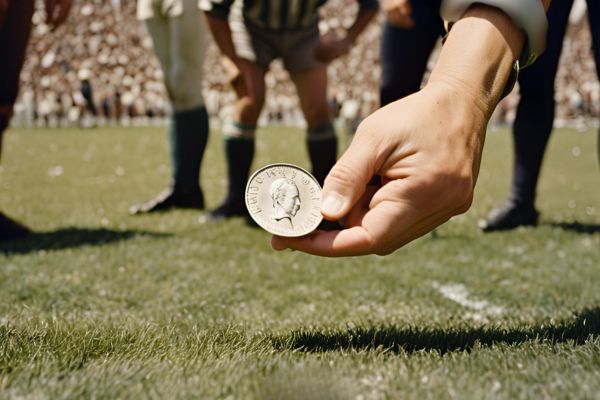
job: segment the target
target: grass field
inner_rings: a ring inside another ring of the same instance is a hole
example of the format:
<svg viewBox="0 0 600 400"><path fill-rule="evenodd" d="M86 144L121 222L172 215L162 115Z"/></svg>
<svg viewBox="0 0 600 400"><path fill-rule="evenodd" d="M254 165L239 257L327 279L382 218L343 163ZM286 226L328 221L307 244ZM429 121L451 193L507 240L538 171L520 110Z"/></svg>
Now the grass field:
<svg viewBox="0 0 600 400"><path fill-rule="evenodd" d="M270 236L238 219L207 226L197 224L199 213L187 210L134 218L126 213L130 205L153 195L168 182L169 168L165 134L161 128L108 129L12 130L6 134L0 179L0 209L28 224L39 233L26 239L0 244L0 398L180 398L277 399L600 398L600 176L596 155L596 132L557 131L552 138L540 186L541 226L507 233L481 234L475 223L504 198L510 184L511 140L506 130L489 134L473 209L423 238L386 257L326 259L289 251L277 253L270 249ZM273 128L260 131L256 167L276 160L309 166L303 148L302 130ZM217 206L225 190L224 167L219 135L213 134L205 159L202 179L209 207Z"/></svg>

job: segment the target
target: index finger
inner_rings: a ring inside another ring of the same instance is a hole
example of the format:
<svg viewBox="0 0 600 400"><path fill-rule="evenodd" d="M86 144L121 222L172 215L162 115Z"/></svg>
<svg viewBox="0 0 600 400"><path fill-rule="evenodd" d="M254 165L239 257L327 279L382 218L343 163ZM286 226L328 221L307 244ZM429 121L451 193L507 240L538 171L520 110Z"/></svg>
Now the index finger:
<svg viewBox="0 0 600 400"><path fill-rule="evenodd" d="M319 256L336 257L354 256L372 254L373 242L372 235L364 228L360 226L356 226L351 228L335 231L316 231L308 235L301 237L290 238L290 237L273 236L271 243L275 250L293 249Z"/></svg>

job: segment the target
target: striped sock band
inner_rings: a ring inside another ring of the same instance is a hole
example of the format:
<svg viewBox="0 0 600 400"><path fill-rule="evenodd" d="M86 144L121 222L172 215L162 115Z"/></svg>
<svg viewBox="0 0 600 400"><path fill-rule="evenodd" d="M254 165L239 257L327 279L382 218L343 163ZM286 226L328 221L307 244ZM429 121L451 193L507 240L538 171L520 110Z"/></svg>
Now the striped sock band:
<svg viewBox="0 0 600 400"><path fill-rule="evenodd" d="M336 137L335 130L332 122L328 121L314 128L309 128L307 131L307 140L310 142L316 142L334 140Z"/></svg>
<svg viewBox="0 0 600 400"><path fill-rule="evenodd" d="M238 139L253 140L255 136L256 125L243 124L239 122L233 121L227 121L224 125L222 131L225 140L234 139Z"/></svg>

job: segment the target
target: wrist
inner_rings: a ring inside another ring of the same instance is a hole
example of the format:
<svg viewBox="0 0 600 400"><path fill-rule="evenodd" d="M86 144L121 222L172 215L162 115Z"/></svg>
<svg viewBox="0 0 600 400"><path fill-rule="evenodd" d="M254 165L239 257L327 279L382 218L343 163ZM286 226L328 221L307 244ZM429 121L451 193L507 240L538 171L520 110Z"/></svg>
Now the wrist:
<svg viewBox="0 0 600 400"><path fill-rule="evenodd" d="M452 79L439 79L441 80L430 81L422 90L435 105L435 108L443 117L446 130L454 136L460 134L471 136L475 133L479 134L484 132L489 118L487 111L487 106L480 97L473 95L472 91L461 84Z"/></svg>
<svg viewBox="0 0 600 400"><path fill-rule="evenodd" d="M440 10L441 17L449 23L459 20L468 9L476 4L485 5L499 9L521 29L525 36L525 41L526 45L518 58L521 66L525 67L531 64L544 50L546 39L547 24L546 11L551 0L443 0Z"/></svg>
<svg viewBox="0 0 600 400"><path fill-rule="evenodd" d="M453 25L441 53L437 64L433 71L429 82L444 84L461 94L463 98L474 104L489 118L503 92L512 69L514 60L519 58L524 39L523 34L505 14L498 10L491 7L478 5L471 8L464 17Z"/></svg>
<svg viewBox="0 0 600 400"><path fill-rule="evenodd" d="M434 124L429 126L434 130L439 129L435 134L437 146L443 148L442 157L443 171L449 168L456 172L460 170L460 175L467 178L470 182L468 186L472 188L477 179L486 130L489 117L484 108L478 101L473 102L465 94L464 90L455 88L457 86L441 81L429 83L420 93L425 100L426 104L433 104L428 117ZM451 157L446 160L445 156Z"/></svg>

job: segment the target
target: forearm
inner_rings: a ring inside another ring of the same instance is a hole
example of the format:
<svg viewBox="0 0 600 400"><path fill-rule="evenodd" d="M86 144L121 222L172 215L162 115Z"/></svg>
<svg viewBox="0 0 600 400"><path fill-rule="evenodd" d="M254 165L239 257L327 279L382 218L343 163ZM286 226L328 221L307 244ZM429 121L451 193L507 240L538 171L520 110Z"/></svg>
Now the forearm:
<svg viewBox="0 0 600 400"><path fill-rule="evenodd" d="M357 15L356 19L352 25L348 30L345 38L348 42L350 44L354 43L358 37L364 30L373 19L377 15L378 11L377 9L360 9Z"/></svg>
<svg viewBox="0 0 600 400"><path fill-rule="evenodd" d="M469 9L462 18L454 24L443 47L436 65L429 80L428 85L446 85L473 102L481 112L482 117L488 119L499 100L507 81L514 61L520 56L524 41L524 34L505 13L498 9L484 5L476 4Z"/></svg>
<svg viewBox="0 0 600 400"><path fill-rule="evenodd" d="M235 48L233 43L231 30L227 19L216 17L206 13L206 16L210 30L220 51L233 62L237 65L237 57L235 52Z"/></svg>
<svg viewBox="0 0 600 400"><path fill-rule="evenodd" d="M539 15L547 11L551 0L543 0L523 1L522 5L517 4L519 0L509 1L505 4L494 0L482 1L490 5L474 2L458 0L443 0L440 12L447 21L456 21L453 25L431 82L436 83L444 82L455 85L463 94L468 93L490 112L497 103L504 88L514 60L520 59L522 67L528 64L543 52L545 41L545 17ZM524 36L524 31L529 36L528 40ZM470 8L462 8L470 3ZM525 43L527 48L523 49Z"/></svg>

